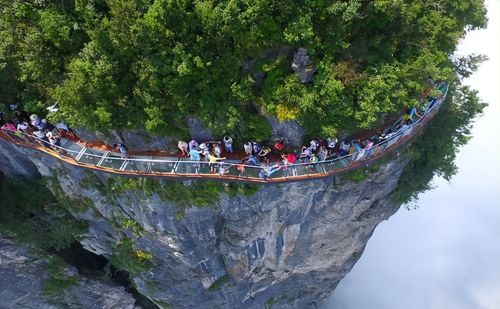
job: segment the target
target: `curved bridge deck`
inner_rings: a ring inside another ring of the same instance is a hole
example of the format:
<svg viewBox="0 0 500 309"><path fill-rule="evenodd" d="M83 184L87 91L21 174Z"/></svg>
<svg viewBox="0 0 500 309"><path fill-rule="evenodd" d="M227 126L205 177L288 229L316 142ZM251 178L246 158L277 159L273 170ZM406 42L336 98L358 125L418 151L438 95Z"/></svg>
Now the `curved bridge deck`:
<svg viewBox="0 0 500 309"><path fill-rule="evenodd" d="M38 150L54 157L69 164L88 169L125 176L170 178L175 179L200 179L233 181L255 183L276 183L311 180L340 174L366 166L399 147L421 131L425 124L433 118L446 98L448 86L446 85L442 95L437 101L421 118L416 121L405 132L398 132L381 142L373 146L371 150L367 151L362 150L342 157L315 163L305 163L282 165L269 165L271 169L260 166L244 165L235 160L226 160L218 165L217 170L222 166L225 171L215 174L210 172L209 162L200 161L190 161L183 158L163 156L155 156L138 153L129 159L122 159L118 153L89 147L66 139L61 139L61 146L53 146L42 140L17 132L5 130L0 130L0 138L10 143L20 146ZM242 174L241 168L246 169ZM265 171L266 177L262 177Z"/></svg>

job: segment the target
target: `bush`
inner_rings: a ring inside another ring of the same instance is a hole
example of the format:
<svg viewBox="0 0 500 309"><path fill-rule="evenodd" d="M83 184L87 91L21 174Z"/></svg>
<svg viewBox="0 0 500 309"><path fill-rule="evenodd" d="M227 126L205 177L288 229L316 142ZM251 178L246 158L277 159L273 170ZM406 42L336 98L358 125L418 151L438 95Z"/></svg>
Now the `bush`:
<svg viewBox="0 0 500 309"><path fill-rule="evenodd" d="M110 259L111 264L118 268L126 271L133 275L137 275L139 272L147 270L151 268L152 266L151 260L153 259L153 255L150 253L142 250L138 250L134 249L134 240L129 238L124 238L116 244L112 255Z"/></svg>
<svg viewBox="0 0 500 309"><path fill-rule="evenodd" d="M365 168L361 168L353 171L348 172L342 175L341 176L342 179L356 183L359 183L367 179L367 176Z"/></svg>

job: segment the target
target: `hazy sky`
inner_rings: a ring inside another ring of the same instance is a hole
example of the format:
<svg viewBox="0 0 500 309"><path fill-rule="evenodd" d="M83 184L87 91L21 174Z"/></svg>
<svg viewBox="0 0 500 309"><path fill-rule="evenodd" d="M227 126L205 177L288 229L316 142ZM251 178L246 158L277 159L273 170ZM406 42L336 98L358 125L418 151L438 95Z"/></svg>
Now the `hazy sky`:
<svg viewBox="0 0 500 309"><path fill-rule="evenodd" d="M434 179L435 189L420 195L418 210L407 211L403 208L389 220L379 225L360 260L342 281L325 306L331 309L500 309L500 90L500 43L500 0L487 0L489 22L488 29L469 33L459 47L458 54L481 53L490 57L466 83L479 90L481 98L490 105L482 116L476 120L472 140L459 151L456 161L460 171L449 183L441 178Z"/></svg>

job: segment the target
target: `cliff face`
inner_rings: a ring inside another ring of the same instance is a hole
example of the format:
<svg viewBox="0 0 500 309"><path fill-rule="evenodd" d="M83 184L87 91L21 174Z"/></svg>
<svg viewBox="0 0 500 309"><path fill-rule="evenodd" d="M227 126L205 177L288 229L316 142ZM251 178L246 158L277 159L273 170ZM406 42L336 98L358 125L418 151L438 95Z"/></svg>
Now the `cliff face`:
<svg viewBox="0 0 500 309"><path fill-rule="evenodd" d="M81 242L86 249L111 258L118 248L123 248L124 239L131 240L133 250L150 253L155 257L147 261L147 265L131 273L132 280L140 293L155 301L160 307L235 308L242 308L278 305L301 308L318 306L331 293L338 283L350 270L362 253L367 242L378 223L390 217L400 207L389 196L396 187L402 171L408 161L404 156L397 156L367 174L363 182L353 183L342 177L296 183L263 186L251 196L233 196L223 193L220 200L209 207L190 207L179 217L179 206L162 198L158 194L129 190L121 193L111 199L106 197L104 186L110 176L103 174L92 175L94 184L88 185L89 173L33 151L15 147L0 141L0 162L2 171L13 168L5 157L30 159L23 163L25 170L37 170L41 175L58 178L52 190L59 186L65 194L75 198L84 198L91 201L92 206L87 209L71 210L74 216L89 223L89 230ZM205 182L184 182L184 186L206 186Z"/></svg>
<svg viewBox="0 0 500 309"><path fill-rule="evenodd" d="M0 308L27 308L50 309L57 308L120 309L136 309L134 298L120 287L80 277L76 269L64 265L54 257L26 247L22 245L17 245L0 237Z"/></svg>

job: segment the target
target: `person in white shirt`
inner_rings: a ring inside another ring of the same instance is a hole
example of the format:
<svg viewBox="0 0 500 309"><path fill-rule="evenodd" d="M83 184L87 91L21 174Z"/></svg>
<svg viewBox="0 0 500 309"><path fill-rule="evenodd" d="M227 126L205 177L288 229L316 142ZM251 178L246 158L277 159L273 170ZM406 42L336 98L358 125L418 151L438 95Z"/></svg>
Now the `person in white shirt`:
<svg viewBox="0 0 500 309"><path fill-rule="evenodd" d="M233 148L232 146L233 140L232 138L228 136L224 136L223 140L225 148L225 152L229 153L233 153Z"/></svg>

